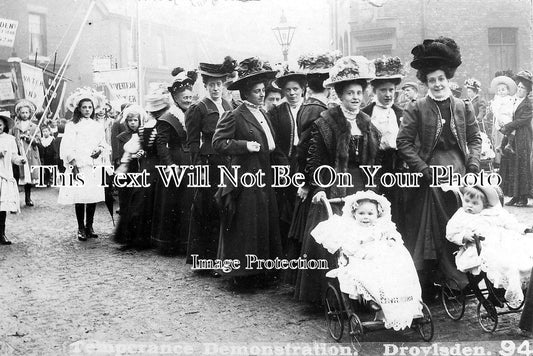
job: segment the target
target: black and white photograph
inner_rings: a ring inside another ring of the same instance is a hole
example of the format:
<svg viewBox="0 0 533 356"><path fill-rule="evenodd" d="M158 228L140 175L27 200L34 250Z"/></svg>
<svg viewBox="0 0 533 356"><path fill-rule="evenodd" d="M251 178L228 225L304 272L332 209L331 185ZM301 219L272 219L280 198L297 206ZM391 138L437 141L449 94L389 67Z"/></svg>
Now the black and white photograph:
<svg viewBox="0 0 533 356"><path fill-rule="evenodd" d="M533 144L533 0L1 0L0 5L0 355L213 355L246 356L282 355L491 356L533 356Z"/></svg>

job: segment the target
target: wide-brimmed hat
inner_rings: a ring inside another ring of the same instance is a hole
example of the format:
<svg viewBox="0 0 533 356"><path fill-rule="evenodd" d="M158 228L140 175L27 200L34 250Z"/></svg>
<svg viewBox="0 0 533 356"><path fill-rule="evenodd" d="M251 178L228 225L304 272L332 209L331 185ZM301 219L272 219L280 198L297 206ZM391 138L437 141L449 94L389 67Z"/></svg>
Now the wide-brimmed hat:
<svg viewBox="0 0 533 356"><path fill-rule="evenodd" d="M401 89L403 90L409 87L411 87L418 91L419 89L418 84L415 82L406 82L402 85Z"/></svg>
<svg viewBox="0 0 533 356"><path fill-rule="evenodd" d="M4 120L5 121L8 128L9 131L14 125L14 120L12 119L9 111L0 111L0 119Z"/></svg>
<svg viewBox="0 0 533 356"><path fill-rule="evenodd" d="M342 82L364 80L364 81L372 79L375 77L375 66L373 62L362 56L347 56L340 58L330 70L328 79L324 81L323 87L332 87L336 84Z"/></svg>
<svg viewBox="0 0 533 356"><path fill-rule="evenodd" d="M474 78L469 78L465 80L464 85L467 88L474 89L472 90L480 91L481 89L481 85L480 81Z"/></svg>
<svg viewBox="0 0 533 356"><path fill-rule="evenodd" d="M507 86L509 91L509 95L511 95L511 96L515 94L517 90L517 85L515 81L511 78L507 76L503 75L502 76L498 76L493 79L490 84L490 92L494 94L497 93L497 89L498 85L503 84Z"/></svg>
<svg viewBox="0 0 533 356"><path fill-rule="evenodd" d="M30 111L30 115L34 115L33 114L36 110L36 105L32 102L30 100L24 99L20 99L15 106L15 113L17 113L18 115L19 110L24 107L28 107Z"/></svg>
<svg viewBox="0 0 533 356"><path fill-rule="evenodd" d="M516 74L516 78L518 79L519 78L523 79L533 84L533 75L530 71L526 70L522 70Z"/></svg>
<svg viewBox="0 0 533 356"><path fill-rule="evenodd" d="M304 73L292 71L287 71L282 75L276 78L274 83L278 88L283 89L284 86L290 81L295 81L299 83L303 83L305 87L306 79L306 74ZM301 88L304 89L306 88Z"/></svg>
<svg viewBox="0 0 533 356"><path fill-rule="evenodd" d="M171 73L174 78L172 85L168 87L168 92L172 93L181 88L187 86L193 86L197 79L198 73L194 70L190 71L186 71L180 67L175 67Z"/></svg>
<svg viewBox="0 0 533 356"><path fill-rule="evenodd" d="M237 68L238 75L238 79L237 79L227 86L227 90L239 90L243 88L246 84L252 81L266 81L274 79L276 77L277 71L272 70L271 66L266 62L257 57L250 57L240 62Z"/></svg>
<svg viewBox="0 0 533 356"><path fill-rule="evenodd" d="M378 58L374 60L375 70L375 78L371 80L371 83L377 83L380 81L385 80L400 83L405 74L403 63L399 57L387 57L383 56L382 58Z"/></svg>
<svg viewBox="0 0 533 356"><path fill-rule="evenodd" d="M205 76L218 78L225 77L231 74L235 70L237 63L231 56L225 56L223 63L219 64L215 64L207 63L203 62L199 63L199 71L202 76Z"/></svg>
<svg viewBox="0 0 533 356"><path fill-rule="evenodd" d="M463 89L458 83L454 82L449 82L449 87L452 92L453 95L457 97L460 97L462 94L462 89Z"/></svg>
<svg viewBox="0 0 533 356"><path fill-rule="evenodd" d="M169 98L167 93L160 89L158 89L145 96L145 110L148 112L156 112L168 107L169 105Z"/></svg>
<svg viewBox="0 0 533 356"><path fill-rule="evenodd" d="M298 58L297 62L303 72L307 74L329 74L330 68L334 66L335 62L342 57L342 52L338 51L332 51L320 54L308 54L302 55Z"/></svg>
<svg viewBox="0 0 533 356"><path fill-rule="evenodd" d="M445 37L440 37L434 40L430 39L423 40L423 43L416 46L412 49L411 53L414 57L412 62L410 64L412 68L417 69L438 67L442 65L446 65L453 68L457 68L462 62L459 47L453 39Z"/></svg>
<svg viewBox="0 0 533 356"><path fill-rule="evenodd" d="M70 94L66 101L66 105L69 110L73 112L78 106L80 102L84 99L89 99L93 104L94 113L96 112L105 106L107 100L103 92L99 92L92 88L88 87L83 87L81 88L77 88L74 92Z"/></svg>

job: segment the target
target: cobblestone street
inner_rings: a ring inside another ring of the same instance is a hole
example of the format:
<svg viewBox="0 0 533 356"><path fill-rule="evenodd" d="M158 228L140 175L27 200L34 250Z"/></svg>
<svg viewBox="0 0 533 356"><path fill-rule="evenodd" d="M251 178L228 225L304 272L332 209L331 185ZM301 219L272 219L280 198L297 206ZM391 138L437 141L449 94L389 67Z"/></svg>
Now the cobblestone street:
<svg viewBox="0 0 533 356"><path fill-rule="evenodd" d="M7 215L7 235L13 242L12 246L0 246L0 342L4 348L1 352L22 355L58 355L67 353L68 345L80 340L180 342L332 342L324 324L322 311L294 302L289 288L279 287L240 294L229 290L223 280L199 276L191 271L182 258L161 257L150 251L120 251L110 237L113 228L111 219L104 205L98 205L95 220L95 230L101 237L84 243L75 240L76 222L73 206L57 206L57 188L36 189L34 196L35 208L23 207L20 215ZM518 314L503 316L497 331L491 335L482 332L477 322L474 301L467 305L467 314L460 322L454 322L447 318L440 303L430 306L435 322L435 341L484 340L520 339L517 328ZM369 334L364 341L420 341L415 331L394 332L387 331ZM522 222L531 222L532 208L514 208Z"/></svg>

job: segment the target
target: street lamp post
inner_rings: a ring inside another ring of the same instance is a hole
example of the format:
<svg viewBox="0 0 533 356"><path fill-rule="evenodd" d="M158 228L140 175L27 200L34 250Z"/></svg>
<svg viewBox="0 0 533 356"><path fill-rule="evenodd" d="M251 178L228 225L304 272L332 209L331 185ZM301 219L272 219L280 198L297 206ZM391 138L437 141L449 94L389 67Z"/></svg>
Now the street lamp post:
<svg viewBox="0 0 533 356"><path fill-rule="evenodd" d="M283 11L278 26L272 28L278 42L281 46L284 59L284 62L288 62L288 51L293 38L296 27L289 25Z"/></svg>

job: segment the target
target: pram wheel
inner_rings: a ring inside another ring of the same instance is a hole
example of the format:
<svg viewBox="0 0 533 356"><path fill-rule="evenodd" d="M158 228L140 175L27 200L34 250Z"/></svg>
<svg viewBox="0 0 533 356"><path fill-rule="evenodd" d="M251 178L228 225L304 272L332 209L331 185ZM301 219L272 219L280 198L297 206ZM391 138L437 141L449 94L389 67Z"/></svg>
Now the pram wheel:
<svg viewBox="0 0 533 356"><path fill-rule="evenodd" d="M356 314L352 313L349 319L349 331L351 343L352 347L357 351L361 351L362 347L361 343L363 338L364 332L363 326L361 321Z"/></svg>
<svg viewBox="0 0 533 356"><path fill-rule="evenodd" d="M466 301L465 295L463 290L459 287L458 283L453 278L442 284L441 291L441 299L445 310L447 314L452 320L456 321L461 319L464 314Z"/></svg>
<svg viewBox="0 0 533 356"><path fill-rule="evenodd" d="M482 329L486 332L492 333L496 330L498 323L498 314L496 308L493 303L489 300L484 300L486 301L478 303L477 308L477 313L478 321Z"/></svg>
<svg viewBox="0 0 533 356"><path fill-rule="evenodd" d="M324 303L325 313L325 318L328 329L331 336L335 341L340 341L343 335L344 326L343 319L343 306L342 301L335 287L330 283L329 283L326 291Z"/></svg>
<svg viewBox="0 0 533 356"><path fill-rule="evenodd" d="M429 309L425 303L422 303L422 317L415 319L415 326L421 336L422 339L427 342L431 341L434 335L434 325L431 313Z"/></svg>

